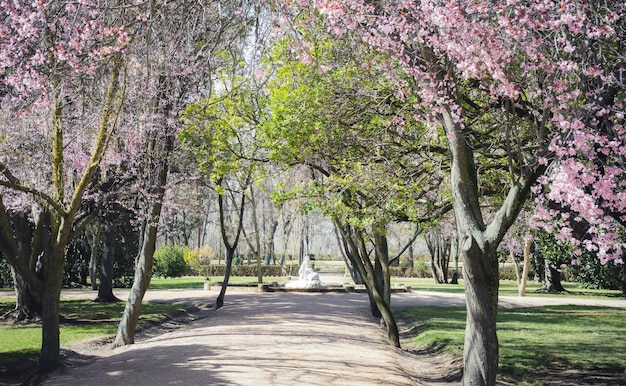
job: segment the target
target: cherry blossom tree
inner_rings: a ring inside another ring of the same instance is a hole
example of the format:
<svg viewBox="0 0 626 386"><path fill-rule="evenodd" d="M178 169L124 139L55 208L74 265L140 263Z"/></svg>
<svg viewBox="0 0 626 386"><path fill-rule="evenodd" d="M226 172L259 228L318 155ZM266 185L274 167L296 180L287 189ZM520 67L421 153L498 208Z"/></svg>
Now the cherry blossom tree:
<svg viewBox="0 0 626 386"><path fill-rule="evenodd" d="M15 1L3 2L0 8L0 81L2 85L2 104L5 123L0 134L3 157L0 161L0 235L2 253L13 267L15 273L25 280L30 289L41 294L42 345L37 370L44 371L59 365L59 299L62 284L66 245L86 218L83 211L87 195L97 194L97 190L90 189L92 180L105 154L114 130L123 94L123 50L130 40L124 25L116 24L120 11L103 13L113 3L92 1L76 2L48 2ZM26 212L34 206L36 228L30 248L19 247L8 216L12 212ZM19 255L27 250L31 256ZM49 166L42 171L41 165Z"/></svg>
<svg viewBox="0 0 626 386"><path fill-rule="evenodd" d="M296 2L300 10L311 5L323 18L329 29L339 36L354 30L360 41L389 56L388 72L395 81L398 97L415 97L416 120L428 122L433 134L445 136L451 159L450 183L464 267L468 313L465 339L463 384L494 385L498 366L498 343L496 331L498 296L498 270L497 247L529 196L533 185L551 180L545 176L549 166L568 173L548 174L557 177L549 187L553 200L572 206L575 199L594 191L607 202L606 207L613 213L624 204L620 197L623 186L620 167L624 149L623 80L624 3L620 2L560 1L543 0L494 2L482 1L426 1L319 0ZM479 186L492 176L494 170L506 170L507 179L499 209L491 214L482 212ZM597 226L595 242L605 245L612 232L603 232L597 219L610 217L586 199L576 210ZM607 246L599 249L601 259L617 258L619 253ZM572 163L567 160L576 154L587 154L587 162ZM573 181L584 184L588 190L573 190Z"/></svg>
<svg viewBox="0 0 626 386"><path fill-rule="evenodd" d="M223 66L222 53L237 49L248 30L254 14L254 4L246 1L189 0L174 2L148 2L140 17L149 27L137 33L134 44L128 55L131 59L137 79L131 94L137 99L127 104L126 119L137 121L139 136L135 135L135 146L143 147L136 159L141 205L142 234L140 251L137 261L134 280L113 346L119 346L133 343L135 331L141 311L142 300L151 280L154 253L170 168L178 149L177 135L182 127L181 114L187 104L212 92L216 68Z"/></svg>

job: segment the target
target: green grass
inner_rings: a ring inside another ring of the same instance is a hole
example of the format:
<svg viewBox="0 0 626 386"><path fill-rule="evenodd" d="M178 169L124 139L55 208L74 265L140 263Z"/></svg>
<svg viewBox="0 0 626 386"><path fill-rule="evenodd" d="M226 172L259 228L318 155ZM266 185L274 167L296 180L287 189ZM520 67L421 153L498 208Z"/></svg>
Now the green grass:
<svg viewBox="0 0 626 386"><path fill-rule="evenodd" d="M170 278L165 279L160 277L152 277L150 283L149 289L202 289L206 280L203 276L184 276L186 277Z"/></svg>
<svg viewBox="0 0 626 386"><path fill-rule="evenodd" d="M579 298L592 297L597 300L602 298L611 299L625 296L618 290L598 290L581 288L577 283L563 283L565 288L570 293L558 294L553 294L536 292L541 288L541 283L529 282L527 285L526 295L532 297L572 297ZM459 280L459 284L436 284L433 279L427 278L399 278L395 277L391 279L392 284L403 284L411 286L412 290L464 294L464 285L463 280ZM501 280L499 287L499 295L504 296L518 296L517 282L508 280Z"/></svg>
<svg viewBox="0 0 626 386"><path fill-rule="evenodd" d="M91 338L112 336L116 333L117 327L125 306L125 302L111 303L97 303L87 300L62 300L60 304L61 315L68 321L61 324L60 333L61 346L69 343ZM33 360L37 357L41 344L41 326L37 324L23 324L19 325L0 325L0 368L10 368L26 360ZM151 303L144 303L142 307L142 320L169 313L180 308L180 305L175 305ZM15 298L0 298L0 314L13 309L15 305Z"/></svg>
<svg viewBox="0 0 626 386"><path fill-rule="evenodd" d="M625 371L626 355L624 333L626 329L626 310L606 307L576 306L567 305L512 309L500 309L498 316L498 333L500 348L500 374L503 379L515 382L529 379L536 370L554 369L601 370L621 373ZM458 355L462 355L466 310L460 307L410 307L401 311L414 319L421 332L410 342L418 346L431 348L436 351L451 351Z"/></svg>
<svg viewBox="0 0 626 386"><path fill-rule="evenodd" d="M212 276L210 281L207 281L203 276L185 276L187 277L171 278L166 279L154 277L151 280L149 288L162 290L167 289L200 289L204 288L204 283L210 282L214 285L223 281L223 277L216 276ZM257 278L255 277L231 276L228 283L235 284L257 284ZM273 277L269 276L263 278L263 283L279 282L281 284L289 280L285 277Z"/></svg>

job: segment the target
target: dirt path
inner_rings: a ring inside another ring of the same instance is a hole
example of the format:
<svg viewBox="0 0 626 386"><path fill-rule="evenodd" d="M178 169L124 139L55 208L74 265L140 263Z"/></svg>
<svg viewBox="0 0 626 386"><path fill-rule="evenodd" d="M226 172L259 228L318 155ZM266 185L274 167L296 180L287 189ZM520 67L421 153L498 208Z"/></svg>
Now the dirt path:
<svg viewBox="0 0 626 386"><path fill-rule="evenodd" d="M88 359L54 373L42 384L49 385L165 385L169 384L190 385L446 385L457 384L458 360L424 355L410 355L385 345L385 333L370 315L367 295L362 293L270 293L228 290L225 307L219 310L207 309L201 312L202 318L177 329L149 338L141 338L133 345L113 350L109 346L92 348L84 346L77 351ZM216 290L173 290L169 291L148 291L145 301L194 304L203 307L213 303L218 294ZM464 305L464 295L427 292L393 294L392 304L396 308L412 305ZM500 297L501 307L521 307L551 304L581 304L604 305L626 308L625 300L587 300L560 298L532 298ZM66 291L64 297L90 297L89 291ZM127 291L115 291L118 297L126 299Z"/></svg>
<svg viewBox="0 0 626 386"><path fill-rule="evenodd" d="M433 358L427 357L419 360L385 344L385 334L376 320L369 316L367 295L360 293L280 293L232 292L226 296L226 306L219 310L209 310L205 317L180 329L139 342L133 345L113 350L106 348L95 355L102 356L89 365L63 369L53 374L44 385L82 385L86 384L109 385L163 385L167 384L198 385L377 385L455 384L445 380L436 381L446 370L438 367ZM217 295L217 291L150 291L145 298L152 301L183 301L195 303L211 300Z"/></svg>

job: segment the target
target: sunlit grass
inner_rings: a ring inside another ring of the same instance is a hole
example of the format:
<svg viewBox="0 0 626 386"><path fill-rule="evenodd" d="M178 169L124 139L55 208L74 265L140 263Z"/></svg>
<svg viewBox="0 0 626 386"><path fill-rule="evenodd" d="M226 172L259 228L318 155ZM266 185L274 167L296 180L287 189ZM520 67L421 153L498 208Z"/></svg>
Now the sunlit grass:
<svg viewBox="0 0 626 386"><path fill-rule="evenodd" d="M498 313L498 332L500 351L500 373L504 379L518 381L531 377L534 371L553 368L587 370L604 369L614 372L623 372L626 359L624 332L626 328L626 310L613 308L567 305L512 309L501 309ZM451 351L458 355L462 355L466 310L461 307L410 307L402 311L411 316L422 331L410 342L418 346L433 348L437 351Z"/></svg>
<svg viewBox="0 0 626 386"><path fill-rule="evenodd" d="M61 323L60 334L61 346L77 341L88 339L113 336L116 332L119 321L123 313L125 302L111 303L98 303L87 300L62 300L60 304L60 312L65 321ZM36 358L41 346L41 324L19 324L17 325L0 325L0 368L8 368L23 361ZM141 321L160 315L170 313L180 308L180 305L175 305L151 303L143 303ZM15 305L15 298L1 298L0 303L0 314L13 309Z"/></svg>
<svg viewBox="0 0 626 386"><path fill-rule="evenodd" d="M568 293L558 294L543 293L538 291L541 287L541 283L532 282L528 282L526 292L526 296L535 297L572 297L579 298L592 297L595 299L599 299L603 298L612 299L623 296L619 290L599 290L582 288L576 283L563 283L565 289L569 291ZM432 278L403 278L393 277L391 280L392 284L403 284L411 286L412 290L419 291L441 292L448 293L464 293L464 284L463 279L459 280L459 284L436 284ZM504 296L518 296L518 291L517 282L509 280L501 280L499 286L499 295Z"/></svg>
<svg viewBox="0 0 626 386"><path fill-rule="evenodd" d="M164 279L162 278L152 278L150 284L150 289L203 289L205 283L210 283L213 285L220 283L224 280L224 276L213 276L207 281L203 276L185 276L187 277L171 278ZM229 279L229 284L245 284L254 285L258 283L257 276L231 276ZM288 277L263 276L263 283L271 283L273 282L284 283L288 281Z"/></svg>

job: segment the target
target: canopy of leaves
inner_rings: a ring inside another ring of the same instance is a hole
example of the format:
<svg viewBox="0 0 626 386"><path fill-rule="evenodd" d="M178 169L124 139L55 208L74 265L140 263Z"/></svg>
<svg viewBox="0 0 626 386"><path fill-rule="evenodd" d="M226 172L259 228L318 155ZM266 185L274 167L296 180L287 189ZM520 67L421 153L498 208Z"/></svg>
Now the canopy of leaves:
<svg viewBox="0 0 626 386"><path fill-rule="evenodd" d="M269 109L272 117L263 125L264 146L268 148L270 159L288 165L306 165L310 170L300 179L304 182L284 196L306 196L309 203L327 214L336 216L359 227L366 227L373 224L385 224L393 220L422 220L447 203L446 195L438 190L444 178L448 162L441 154L442 139L438 136L429 136L425 127L412 119L414 100L396 95L393 86L380 67L385 63L381 57L350 45L350 40L332 38L316 25L300 30L299 41L287 38L276 44L268 62L277 67L275 78L269 84Z"/></svg>

